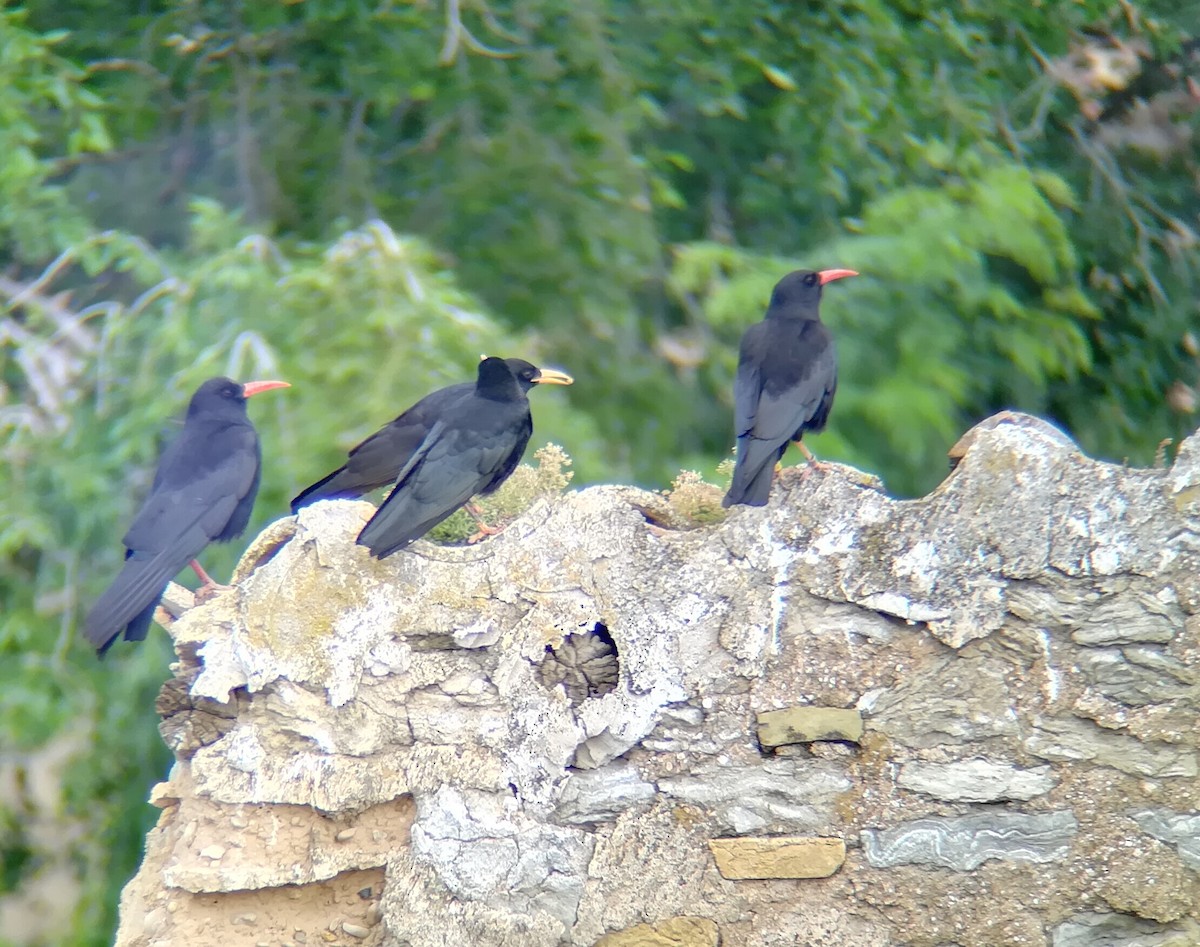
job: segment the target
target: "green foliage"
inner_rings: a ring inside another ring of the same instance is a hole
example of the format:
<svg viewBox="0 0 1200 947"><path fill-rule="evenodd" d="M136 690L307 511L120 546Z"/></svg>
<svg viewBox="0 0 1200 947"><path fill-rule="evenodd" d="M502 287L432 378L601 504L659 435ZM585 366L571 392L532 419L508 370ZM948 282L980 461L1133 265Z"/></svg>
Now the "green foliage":
<svg viewBox="0 0 1200 947"><path fill-rule="evenodd" d="M86 234L85 218L68 201L63 187L47 183L55 171L53 158L44 153L43 141L63 138L67 155L106 151L112 144L102 116L101 99L84 85L83 71L53 51L67 38L64 32L40 34L25 27L26 16L22 11L0 10L0 112L0 247L0 260L38 261Z"/></svg>

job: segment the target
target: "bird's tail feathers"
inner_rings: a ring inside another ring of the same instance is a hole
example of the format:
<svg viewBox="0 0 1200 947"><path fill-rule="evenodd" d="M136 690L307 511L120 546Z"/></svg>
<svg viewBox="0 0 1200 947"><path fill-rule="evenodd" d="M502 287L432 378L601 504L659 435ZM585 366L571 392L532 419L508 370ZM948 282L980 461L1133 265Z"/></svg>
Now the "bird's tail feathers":
<svg viewBox="0 0 1200 947"><path fill-rule="evenodd" d="M343 465L324 478L306 488L291 501L291 508L293 515L301 508L319 500L340 497L348 498L361 496L365 492L349 482L342 476L348 473L347 466Z"/></svg>
<svg viewBox="0 0 1200 947"><path fill-rule="evenodd" d="M162 595L148 604L145 609L133 618L125 627L124 636L125 640L133 642L142 641L146 639L156 610ZM103 658L107 652L120 636L119 632L114 634L105 642L97 647L98 657Z"/></svg>
<svg viewBox="0 0 1200 947"><path fill-rule="evenodd" d="M99 651L104 652L127 625L129 641L144 638L153 609L164 593L169 582L210 541L199 524L193 524L180 540L172 543L170 548L144 558L135 552L127 558L118 576L92 607L84 620L83 635Z"/></svg>
<svg viewBox="0 0 1200 947"><path fill-rule="evenodd" d="M731 486L722 502L723 508L738 505L763 506L767 504L774 476L774 467L786 449L786 443L781 447L773 447L767 442L750 438L739 441L737 461Z"/></svg>
<svg viewBox="0 0 1200 947"><path fill-rule="evenodd" d="M411 504L400 501L390 509L385 502L361 531L356 540L358 544L367 546L374 558L382 559L409 546L454 513L462 504L456 505L440 514L423 518L420 504Z"/></svg>

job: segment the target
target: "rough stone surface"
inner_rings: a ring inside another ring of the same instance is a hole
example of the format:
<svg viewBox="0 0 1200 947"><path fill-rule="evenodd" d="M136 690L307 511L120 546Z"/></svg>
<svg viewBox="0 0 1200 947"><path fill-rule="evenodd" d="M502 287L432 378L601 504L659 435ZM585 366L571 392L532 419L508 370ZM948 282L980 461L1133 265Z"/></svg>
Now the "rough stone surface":
<svg viewBox="0 0 1200 947"><path fill-rule="evenodd" d="M596 947L719 947L720 941L719 929L715 923L707 918L687 917L675 917L653 924L640 924L623 931L606 935L596 942Z"/></svg>
<svg viewBox="0 0 1200 947"><path fill-rule="evenodd" d="M793 707L775 711L760 712L757 716L759 741L763 747L774 747L789 744L831 740L857 742L861 739L863 732L862 715L857 710L821 707Z"/></svg>
<svg viewBox="0 0 1200 947"><path fill-rule="evenodd" d="M834 873L844 863L846 852L845 842L841 839L790 837L756 838L743 837L710 840L709 847L714 857L717 869L724 878L737 880L752 879L796 879L825 878Z"/></svg>
<svg viewBox="0 0 1200 947"><path fill-rule="evenodd" d="M867 829L862 832L861 841L867 860L873 867L884 868L907 864L928 864L963 871L973 870L990 859L1009 861L1044 863L1062 860L1067 855L1071 841L1078 829L1078 823L1070 811L1060 811L1035 815L1007 812L988 813L945 819L922 819L885 829Z"/></svg>
<svg viewBox="0 0 1200 947"><path fill-rule="evenodd" d="M151 797L162 810L141 868L122 895L120 947L349 943L393 947L592 947L608 936L685 938L688 927L722 947L940 945L1011 947L1196 944L1200 629L1200 438L1185 440L1171 469L1139 470L1091 461L1045 423L1012 413L992 420L961 446L957 468L928 498L895 502L870 478L837 464L805 479L785 469L767 508L737 508L720 524L683 530L646 522L662 499L627 487L598 487L539 502L498 537L461 549L422 543L379 563L352 542L372 506L361 502L321 502L270 526L242 557L232 590L169 618L179 658L157 704L177 763ZM826 879L732 880L721 875L710 842L810 835L846 843L845 863ZM865 724L858 742L759 743L759 716L796 707L853 709Z"/></svg>
<svg viewBox="0 0 1200 947"><path fill-rule="evenodd" d="M1200 874L1200 812L1176 813L1162 810L1133 813L1133 817L1144 832L1161 841L1175 845L1182 863Z"/></svg>
<svg viewBox="0 0 1200 947"><path fill-rule="evenodd" d="M975 802L992 802L1004 800L1028 800L1047 792L1054 786L1049 765L1022 770L1011 764L976 758L948 763L917 761L905 764L900 771L896 781L899 786L946 801Z"/></svg>
<svg viewBox="0 0 1200 947"><path fill-rule="evenodd" d="M1177 927L1167 928L1129 915L1087 912L1076 916L1055 928L1050 947L1191 947L1200 941L1200 925L1189 923Z"/></svg>

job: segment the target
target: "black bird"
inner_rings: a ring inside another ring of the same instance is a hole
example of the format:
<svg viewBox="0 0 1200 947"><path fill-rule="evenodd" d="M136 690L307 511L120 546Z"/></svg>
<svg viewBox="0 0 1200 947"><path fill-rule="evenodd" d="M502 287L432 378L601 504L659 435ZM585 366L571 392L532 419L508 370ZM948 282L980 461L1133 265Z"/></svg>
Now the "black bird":
<svg viewBox="0 0 1200 947"><path fill-rule="evenodd" d="M475 496L494 492L516 469L534 429L526 392L533 383L572 384L570 376L544 369L533 379L521 377L504 359L493 357L481 360L474 389L442 409L397 474L394 488L358 536L357 542L368 547L372 555L381 559L408 546Z"/></svg>
<svg viewBox="0 0 1200 947"><path fill-rule="evenodd" d="M836 352L831 332L820 322L819 305L825 283L859 274L849 269L830 269L817 272L801 270L790 273L776 284L764 319L747 330L742 337L735 386L735 431L737 438L737 458L732 484L722 503L726 507L737 504L760 506L767 504L776 464L785 452L789 441L795 441L811 464L818 463L801 440L804 431L821 431L829 417L837 382Z"/></svg>
<svg viewBox="0 0 1200 947"><path fill-rule="evenodd" d="M212 541L230 541L243 531L251 514L261 475L261 450L255 429L247 416L246 398L263 391L290 386L283 381L254 381L240 384L222 376L204 381L190 400L183 430L162 454L151 491L123 539L127 555L121 572L88 613L84 623L84 636L103 655L124 629L126 641L145 640L154 611L171 579L189 563L206 587L217 587L195 559Z"/></svg>
<svg viewBox="0 0 1200 947"><path fill-rule="evenodd" d="M378 431L350 450L347 463L305 489L291 501L292 513L320 499L359 497L377 488L392 485L438 419L460 400L476 392L476 381L447 386L430 393ZM568 375L550 370L542 370L522 358L510 358L504 360L522 390L527 393L536 384L572 384Z"/></svg>

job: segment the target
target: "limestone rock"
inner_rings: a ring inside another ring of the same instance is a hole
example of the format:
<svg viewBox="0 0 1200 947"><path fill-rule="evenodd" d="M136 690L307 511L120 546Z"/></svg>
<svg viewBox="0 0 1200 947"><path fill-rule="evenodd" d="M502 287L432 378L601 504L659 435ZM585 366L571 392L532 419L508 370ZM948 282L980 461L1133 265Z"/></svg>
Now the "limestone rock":
<svg viewBox="0 0 1200 947"><path fill-rule="evenodd" d="M1026 770L1008 764L977 758L947 763L916 761L903 765L897 779L898 785L942 800L968 802L992 802L1002 800L1027 800L1048 792L1054 784L1049 765Z"/></svg>
<svg viewBox="0 0 1200 947"><path fill-rule="evenodd" d="M1190 947L1200 941L1200 926L1193 922L1166 927L1153 922L1122 914L1084 912L1055 927L1050 947Z"/></svg>
<svg viewBox="0 0 1200 947"><path fill-rule="evenodd" d="M1069 810L1030 816L1014 812L1000 812L942 819L922 819L885 829L867 829L862 832L862 845L868 861L873 867L884 868L907 864L935 865L961 871L972 871L990 859L1025 862L1046 863L1064 859L1078 828L1077 820Z"/></svg>
<svg viewBox="0 0 1200 947"><path fill-rule="evenodd" d="M825 707L791 707L779 710L761 712L757 715L759 740L763 747L775 747L787 744L831 740L858 742L863 734L862 715L856 710Z"/></svg>
<svg viewBox="0 0 1200 947"><path fill-rule="evenodd" d="M869 478L837 464L818 477L784 469L766 508L734 508L721 522L690 529L653 514L663 499L629 487L597 487L539 501L501 534L469 548L419 543L381 562L353 542L372 505L323 501L270 525L246 550L231 590L194 606L174 595L169 629L179 655L158 704L176 764L152 795L161 812L140 870L123 893L118 947L259 943L511 947L677 942L743 946L945 944L1015 947L1196 944L1197 814L1200 810L1200 436L1184 441L1171 470L1140 470L1091 461L1048 424L1011 413L977 429L948 478L924 499L893 501ZM754 852L761 878L734 880L717 868L728 852ZM804 837L833 873L813 879L815 857L779 867ZM838 727L790 718L793 709L839 708Z"/></svg>
<svg viewBox="0 0 1200 947"><path fill-rule="evenodd" d="M715 923L707 918L687 917L675 917L653 924L640 924L622 931L606 935L596 942L595 947L720 947L719 929Z"/></svg>
<svg viewBox="0 0 1200 947"><path fill-rule="evenodd" d="M825 878L837 871L845 860L846 848L842 839L791 837L769 838L724 838L710 840L709 846L722 877L729 879L798 879Z"/></svg>
<svg viewBox="0 0 1200 947"><path fill-rule="evenodd" d="M1144 831L1156 839L1175 845L1182 862L1194 871L1200 873L1200 813L1177 813L1166 810L1149 810L1135 813L1133 817Z"/></svg>

